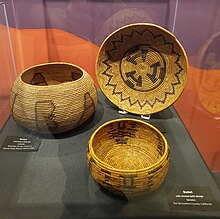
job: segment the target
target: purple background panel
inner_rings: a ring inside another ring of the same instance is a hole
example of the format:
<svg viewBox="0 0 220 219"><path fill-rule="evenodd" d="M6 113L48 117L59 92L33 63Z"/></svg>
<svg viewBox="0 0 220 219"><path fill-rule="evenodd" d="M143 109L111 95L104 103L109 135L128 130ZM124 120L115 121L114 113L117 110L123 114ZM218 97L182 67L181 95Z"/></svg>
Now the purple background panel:
<svg viewBox="0 0 220 219"><path fill-rule="evenodd" d="M174 33L175 35L183 45L186 51L188 56L194 56L198 54L201 48L208 39L215 33L220 30L220 0L179 0L178 8L177 10L177 14Z"/></svg>
<svg viewBox="0 0 220 219"><path fill-rule="evenodd" d="M174 29L174 33L185 48L188 56L196 56L202 46L210 36L220 30L220 0L166 0L120 0L116 1L112 0L32 0L5 0L10 27L29 29L40 28L51 28L60 29L71 33L98 45L100 45L109 34L120 27L130 23L145 22L155 23L164 27L171 31ZM175 9L177 3L177 12L175 18Z"/></svg>
<svg viewBox="0 0 220 219"><path fill-rule="evenodd" d="M60 29L74 34L98 45L100 45L107 35L108 35L113 31L127 24L141 22L148 22L157 24L163 26L171 31L173 26L173 20L176 0L156 0L142 1L138 0L134 1L108 1L86 0L66 0L62 1L48 0L33 0L29 1L25 0L7 0L5 1L7 8L10 26L18 28L51 28Z"/></svg>

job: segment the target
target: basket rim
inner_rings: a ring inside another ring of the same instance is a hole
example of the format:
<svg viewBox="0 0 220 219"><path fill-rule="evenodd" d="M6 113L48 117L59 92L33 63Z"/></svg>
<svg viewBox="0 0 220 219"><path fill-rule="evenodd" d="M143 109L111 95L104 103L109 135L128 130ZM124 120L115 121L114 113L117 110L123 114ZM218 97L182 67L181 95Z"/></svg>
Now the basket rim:
<svg viewBox="0 0 220 219"><path fill-rule="evenodd" d="M89 140L88 145L89 150L91 155L99 164L100 165L106 169L110 170L113 172L133 173L143 172L148 171L151 169L152 169L157 166L164 161L165 157L166 157L169 150L169 147L166 139L164 136L157 128L150 124L140 120L131 118L119 118L121 119L116 119L106 122L97 128L92 135ZM164 145L164 152L162 156L153 164L145 168L134 170L127 170L114 168L107 164L97 157L94 151L92 146L92 142L95 136L99 131L100 130L107 125L119 121L133 121L144 124L144 125L148 126L157 132L162 138L165 144Z"/></svg>
<svg viewBox="0 0 220 219"><path fill-rule="evenodd" d="M65 62L50 62L48 63L43 63L31 66L22 71L19 75L17 79L26 86L33 87L38 88L36 87L40 88L44 87L44 89L49 88L51 89L51 87L57 87L61 86L60 87L64 86L68 84L73 84L77 82L78 82L84 78L87 73L89 75L84 69L77 65L71 63ZM58 64L62 64L67 65L78 68L78 69L82 71L82 75L79 79L72 81L70 81L58 84L44 86L38 85L34 85L24 82L21 77L23 76L23 74L29 70L30 70L36 67L51 65L55 65Z"/></svg>
<svg viewBox="0 0 220 219"><path fill-rule="evenodd" d="M141 25L145 26L149 26L157 28L163 31L172 37L173 37L176 42L180 48L182 52L186 62L186 68L184 69L185 73L185 82L184 86L182 90L178 96L176 94L174 100L169 103L171 104L166 105L164 108L160 109L157 108L153 110L150 114L156 113L161 111L167 108L171 105L175 103L179 98L183 92L186 87L187 82L188 78L188 72L189 62L187 56L187 54L183 46L173 33L170 32L170 31L159 25L151 23L147 23L139 22L137 23L132 23L119 28L114 31L105 38L100 47L96 58L96 62L95 69L97 81L99 85L100 88L110 102L119 107L112 99L110 99L106 93L108 93L100 85L98 74L98 66L100 54L101 53L104 46L109 39L110 38L116 33L121 30L132 26L141 26ZM142 115L144 113L135 112L132 110L130 110L130 107L126 107L126 111L130 112L131 113Z"/></svg>
<svg viewBox="0 0 220 219"><path fill-rule="evenodd" d="M219 37L220 33L220 31L218 31L212 35L205 42L200 49L198 54L199 54L197 64L198 62L198 67L202 69L206 69L205 68L201 68L203 61L204 57L205 59L206 53L209 47L213 42L213 39L214 41L216 37Z"/></svg>

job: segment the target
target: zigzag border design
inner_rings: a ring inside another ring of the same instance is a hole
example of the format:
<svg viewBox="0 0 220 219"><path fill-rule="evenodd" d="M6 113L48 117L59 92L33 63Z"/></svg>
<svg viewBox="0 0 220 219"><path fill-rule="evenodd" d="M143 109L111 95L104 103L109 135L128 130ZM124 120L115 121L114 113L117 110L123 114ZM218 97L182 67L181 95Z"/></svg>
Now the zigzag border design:
<svg viewBox="0 0 220 219"><path fill-rule="evenodd" d="M147 103L152 109L156 102L164 103L162 104L164 104L169 94L170 95L174 95L175 93L175 86L181 84L180 77L179 79L179 74L183 71L183 67L179 64L180 58L181 57L178 53L174 51L174 43L167 42L162 34L156 35L155 35L150 31L146 28L143 31L139 32L133 29L132 30L130 34L123 34L119 35L121 36L119 40L114 40L111 42L113 46L112 48L106 51L107 57L108 55L107 59L102 62L102 63L106 65L107 67L104 72L100 73L107 76L108 80L105 86L109 86L113 87L112 94L113 95L120 95L120 101L122 102L128 100L131 106L135 105L137 103L142 110ZM110 83L113 77L113 75L107 72L113 67L108 63L109 60L113 58L111 54L112 51L116 51L117 49L116 43L123 43L125 38L127 37L132 38L135 33L140 35L142 36L146 31L150 33L153 37L155 39L161 37L162 37L163 41L164 41L164 45L171 45L172 49L172 53L176 55L177 57L175 64L179 67L179 71L174 74L176 76L177 82L171 84L172 88L172 91L168 92L169 91L165 91L165 96L163 100L160 100L160 99L156 97L152 105L147 99L143 104L138 100L132 102L130 96L123 98L123 91L116 91L117 84Z"/></svg>

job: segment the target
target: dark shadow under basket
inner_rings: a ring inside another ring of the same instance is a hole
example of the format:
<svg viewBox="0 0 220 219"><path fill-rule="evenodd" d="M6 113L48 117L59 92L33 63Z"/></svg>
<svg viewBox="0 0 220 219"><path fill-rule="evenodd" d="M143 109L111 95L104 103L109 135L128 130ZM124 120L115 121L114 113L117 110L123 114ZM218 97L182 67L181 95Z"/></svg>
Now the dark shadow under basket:
<svg viewBox="0 0 220 219"><path fill-rule="evenodd" d="M167 174L169 166L169 148L166 140L162 134L153 126L139 120L131 119L119 119L117 120L113 120L102 125L92 135L89 142L87 154L88 163L93 177L99 184L115 194L124 195L132 195L144 192L145 193L150 192L158 188L164 180Z"/></svg>

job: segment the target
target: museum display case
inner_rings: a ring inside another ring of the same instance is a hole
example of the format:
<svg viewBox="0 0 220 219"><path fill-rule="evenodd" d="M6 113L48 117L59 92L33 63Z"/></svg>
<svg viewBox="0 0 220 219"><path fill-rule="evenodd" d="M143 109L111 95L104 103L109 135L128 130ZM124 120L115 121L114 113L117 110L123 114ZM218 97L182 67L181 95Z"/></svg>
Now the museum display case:
<svg viewBox="0 0 220 219"><path fill-rule="evenodd" d="M220 1L191 0L118 0L66 0L62 1L44 0L6 0L0 3L0 67L0 208L0 218L49 218L53 219L88 218L220 218L220 190L213 172L220 172L219 125L220 57L219 53L220 37Z"/></svg>

